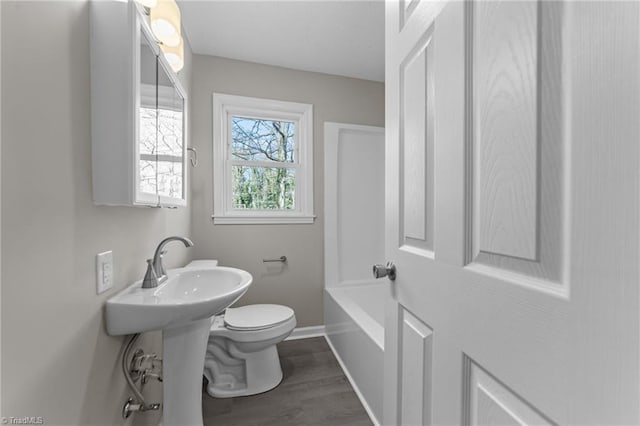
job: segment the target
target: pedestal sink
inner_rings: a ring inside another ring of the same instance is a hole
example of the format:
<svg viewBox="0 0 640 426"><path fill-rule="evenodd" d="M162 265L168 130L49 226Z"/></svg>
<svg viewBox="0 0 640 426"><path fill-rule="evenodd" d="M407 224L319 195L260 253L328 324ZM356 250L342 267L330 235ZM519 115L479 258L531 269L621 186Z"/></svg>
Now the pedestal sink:
<svg viewBox="0 0 640 426"><path fill-rule="evenodd" d="M252 277L248 272L233 268L215 266L211 267L185 268L168 270L168 280L156 288L141 289L141 280L126 288L108 300L106 304L106 320L107 332L114 336L133 334L156 330L163 330L163 424L167 426L180 425L202 425L202 378L206 348L212 316L221 312L244 294L252 282Z"/></svg>

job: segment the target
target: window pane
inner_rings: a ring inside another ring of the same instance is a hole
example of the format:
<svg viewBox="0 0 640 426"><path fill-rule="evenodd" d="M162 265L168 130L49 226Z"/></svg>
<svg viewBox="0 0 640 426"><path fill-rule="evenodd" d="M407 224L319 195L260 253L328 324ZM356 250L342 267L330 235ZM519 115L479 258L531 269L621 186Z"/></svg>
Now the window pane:
<svg viewBox="0 0 640 426"><path fill-rule="evenodd" d="M293 122L257 119L234 116L231 118L232 129L231 134L232 138L231 151L233 159L252 161L268 161L294 163L295 137L295 123Z"/></svg>
<svg viewBox="0 0 640 426"><path fill-rule="evenodd" d="M183 188L182 163L180 162L162 161L158 161L157 166L157 173L158 195L177 198L182 198L183 194L182 193Z"/></svg>
<svg viewBox="0 0 640 426"><path fill-rule="evenodd" d="M140 146L139 144L140 154L156 154L156 131L157 115L155 107L151 108L141 107L139 110L139 120Z"/></svg>
<svg viewBox="0 0 640 426"><path fill-rule="evenodd" d="M158 108L158 154L163 155L168 155L180 157L182 156L182 148L183 138L182 134L183 130L183 124L182 120L183 114L181 110L175 111L177 110Z"/></svg>
<svg viewBox="0 0 640 426"><path fill-rule="evenodd" d="M239 166L232 166L232 201L234 209L271 210L293 210L295 206L295 169L283 168L249 167Z"/></svg>
<svg viewBox="0 0 640 426"><path fill-rule="evenodd" d="M157 180L156 161L139 160L140 174L140 191L146 193L150 193L155 194L157 191Z"/></svg>

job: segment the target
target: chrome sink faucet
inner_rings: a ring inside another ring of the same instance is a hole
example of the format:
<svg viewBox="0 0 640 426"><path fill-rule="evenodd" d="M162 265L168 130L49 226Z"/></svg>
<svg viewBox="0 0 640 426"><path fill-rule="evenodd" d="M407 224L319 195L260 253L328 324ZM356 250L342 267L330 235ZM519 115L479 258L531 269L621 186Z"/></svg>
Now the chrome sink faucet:
<svg viewBox="0 0 640 426"><path fill-rule="evenodd" d="M167 275L162 262L163 255L167 252L163 250L165 245L172 241L180 241L187 247L193 247L193 243L189 238L177 236L172 236L164 239L160 242L155 251L153 259L147 259L147 270L142 283L142 288L155 288L160 284L167 280Z"/></svg>

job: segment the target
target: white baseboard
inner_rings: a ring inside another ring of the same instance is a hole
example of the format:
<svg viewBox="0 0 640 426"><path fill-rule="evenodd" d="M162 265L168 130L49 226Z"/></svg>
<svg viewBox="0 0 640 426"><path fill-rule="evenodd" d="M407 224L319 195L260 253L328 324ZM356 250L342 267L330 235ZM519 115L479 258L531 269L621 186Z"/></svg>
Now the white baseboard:
<svg viewBox="0 0 640 426"><path fill-rule="evenodd" d="M325 325L317 326L303 327L295 328L293 331L285 340L293 340L325 336Z"/></svg>
<svg viewBox="0 0 640 426"><path fill-rule="evenodd" d="M347 378L360 401L371 420L374 426L380 426L381 424L376 417L362 394L359 389L356 383L353 379L346 367L340 356L331 342L328 336L325 333L324 337L332 351L340 366L343 372Z"/></svg>

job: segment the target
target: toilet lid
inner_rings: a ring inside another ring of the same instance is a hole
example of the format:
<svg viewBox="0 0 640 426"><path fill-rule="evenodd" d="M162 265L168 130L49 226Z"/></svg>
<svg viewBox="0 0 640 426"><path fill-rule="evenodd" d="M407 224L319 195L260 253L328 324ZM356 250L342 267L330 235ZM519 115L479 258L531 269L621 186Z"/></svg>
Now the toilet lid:
<svg viewBox="0 0 640 426"><path fill-rule="evenodd" d="M286 306L271 304L257 304L253 305L249 305L236 308L228 308L224 315L224 321L226 326L231 329L240 330L257 330L272 327L280 324L288 320L294 316L294 311L290 308Z"/></svg>

